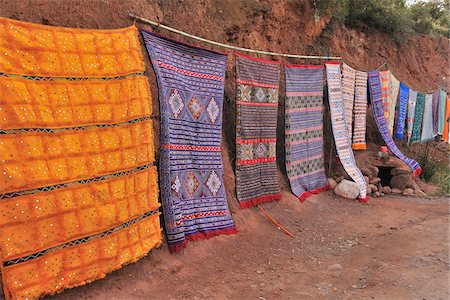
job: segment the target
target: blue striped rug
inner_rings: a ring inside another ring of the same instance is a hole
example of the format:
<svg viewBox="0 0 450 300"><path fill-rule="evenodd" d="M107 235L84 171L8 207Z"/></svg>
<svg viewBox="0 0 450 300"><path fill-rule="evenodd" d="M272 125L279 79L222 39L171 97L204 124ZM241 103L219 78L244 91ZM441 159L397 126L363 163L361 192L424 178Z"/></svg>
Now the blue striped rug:
<svg viewBox="0 0 450 300"><path fill-rule="evenodd" d="M222 113L225 72L227 56L221 54L183 44L142 31L142 34L158 80L161 122L160 179L161 197L167 238L171 251L177 251L183 248L188 240L207 238L220 234L235 234L236 229L229 210L224 187L221 148Z"/></svg>

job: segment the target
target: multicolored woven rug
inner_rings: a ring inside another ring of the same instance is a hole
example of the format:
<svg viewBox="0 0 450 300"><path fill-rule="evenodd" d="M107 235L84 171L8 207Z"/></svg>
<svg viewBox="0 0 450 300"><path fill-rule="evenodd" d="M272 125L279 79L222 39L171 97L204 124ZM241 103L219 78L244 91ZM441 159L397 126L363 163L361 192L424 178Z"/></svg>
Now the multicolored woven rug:
<svg viewBox="0 0 450 300"><path fill-rule="evenodd" d="M352 149L357 150L366 150L366 125L367 103L367 72L364 72L356 70L355 73L355 90L354 113L354 126L352 144Z"/></svg>
<svg viewBox="0 0 450 300"><path fill-rule="evenodd" d="M411 143L418 142L420 141L421 137L421 133L423 114L425 98L425 94L419 93L417 93L417 97L414 114L414 122L413 126L412 133Z"/></svg>
<svg viewBox="0 0 450 300"><path fill-rule="evenodd" d="M280 71L279 62L254 58L240 54L236 54L237 86L237 99L236 103L237 109L236 150L236 182L237 198L242 208L246 208L264 202L276 200L282 197L277 173L276 158L276 135L279 85L279 75Z"/></svg>
<svg viewBox="0 0 450 300"><path fill-rule="evenodd" d="M439 115L440 96L440 90L438 90L434 92L432 96L433 98L432 112L433 116L433 131L435 137L438 133Z"/></svg>
<svg viewBox="0 0 450 300"><path fill-rule="evenodd" d="M383 108L386 120L389 120L389 115L390 111L389 106L390 108L391 97L390 93L391 89L391 74L390 70L386 70L384 71L380 71L379 73L381 85Z"/></svg>
<svg viewBox="0 0 450 300"><path fill-rule="evenodd" d="M440 90L439 108L438 123L438 134L443 135L445 121L446 101L446 93L444 90Z"/></svg>
<svg viewBox="0 0 450 300"><path fill-rule="evenodd" d="M225 73L227 59L226 55L179 43L142 30L141 32L158 79L161 119L160 183L167 240L171 251L180 251L188 242L221 234L231 234L237 232L229 210L224 186L221 149L222 114Z"/></svg>
<svg viewBox="0 0 450 300"><path fill-rule="evenodd" d="M285 105L286 123L285 127L286 139L286 165L287 173L293 193L303 202L306 198L312 195L328 189L329 187L328 181L325 175L324 163L323 126L323 66L295 65L285 65L286 85L286 100Z"/></svg>
<svg viewBox="0 0 450 300"><path fill-rule="evenodd" d="M402 83L400 83L400 92L398 112L398 117L396 130L395 135L397 139L402 140L403 138L407 110L409 93L409 87L408 87Z"/></svg>
<svg viewBox="0 0 450 300"><path fill-rule="evenodd" d="M35 299L60 292L104 277L109 273L146 255L151 249L160 245L162 240L159 218L158 188L154 152L153 124L151 118L152 106L148 80L143 74L144 66L137 29L133 27L114 30L87 30L38 25L0 18L0 42L2 54L0 61L0 190L0 250L2 279L6 299Z"/></svg>
<svg viewBox="0 0 450 300"><path fill-rule="evenodd" d="M395 113L400 86L400 82L391 72L390 77L390 96L389 109L388 128L391 135L392 137L393 135L394 127Z"/></svg>
<svg viewBox="0 0 450 300"><path fill-rule="evenodd" d="M381 87L380 80L379 71L370 71L369 74L369 88L370 93L373 115L380 133L389 149L400 159L404 161L411 169L416 177L421 173L421 168L419 164L415 161L405 156L398 148L389 132L384 114L382 99L381 94Z"/></svg>
<svg viewBox="0 0 450 300"><path fill-rule="evenodd" d="M409 93L408 101L407 118L407 140L408 144L412 142L412 136L414 121L415 111L418 93L410 88Z"/></svg>
<svg viewBox="0 0 450 300"><path fill-rule="evenodd" d="M422 142L426 142L430 140L434 139L433 126L433 95L431 94L425 94L425 99L423 115L422 128L420 141Z"/></svg>
<svg viewBox="0 0 450 300"><path fill-rule="evenodd" d="M328 91L328 97L330 108L333 133L337 152L340 160L345 170L352 179L358 184L360 191L360 201L365 202L369 200L366 196L367 189L365 180L361 172L357 166L352 149L345 116L345 109L343 101L341 77L340 63L329 62L325 64L326 68Z"/></svg>
<svg viewBox="0 0 450 300"><path fill-rule="evenodd" d="M355 92L355 70L346 64L342 62L342 91L345 110L346 121L350 139L352 139L353 115L354 100Z"/></svg>
<svg viewBox="0 0 450 300"><path fill-rule="evenodd" d="M450 99L448 95L446 95L446 104L445 115L445 119L443 133L443 139L449 143L450 143L450 135L449 137L450 131L449 129L450 125Z"/></svg>

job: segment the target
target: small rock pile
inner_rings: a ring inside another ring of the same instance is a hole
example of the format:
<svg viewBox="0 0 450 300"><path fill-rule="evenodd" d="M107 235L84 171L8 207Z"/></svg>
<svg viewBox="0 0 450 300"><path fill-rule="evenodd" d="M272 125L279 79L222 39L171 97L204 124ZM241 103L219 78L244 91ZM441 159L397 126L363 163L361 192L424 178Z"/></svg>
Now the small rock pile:
<svg viewBox="0 0 450 300"><path fill-rule="evenodd" d="M407 196L412 196L425 197L426 195L415 182L413 178L414 176L409 167L402 161L395 157L390 156L387 160L382 160L374 157L358 161L358 165L365 179L367 187L367 195L374 197L381 197L385 195L391 194ZM328 178L329 183L331 188L337 196L349 199L356 199L359 194L359 190L358 186L348 175L340 164L337 167L338 175L333 178ZM384 186L381 183L381 179L379 176L379 167L387 167L391 168L390 174L391 176L389 184Z"/></svg>

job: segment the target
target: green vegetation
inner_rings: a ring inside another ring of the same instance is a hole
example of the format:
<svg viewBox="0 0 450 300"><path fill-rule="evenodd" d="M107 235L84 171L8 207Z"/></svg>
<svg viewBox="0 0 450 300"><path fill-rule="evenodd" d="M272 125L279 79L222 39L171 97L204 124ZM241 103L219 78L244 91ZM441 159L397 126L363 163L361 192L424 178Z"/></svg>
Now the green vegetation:
<svg viewBox="0 0 450 300"><path fill-rule="evenodd" d="M429 152L429 148L426 146L422 153L417 157L417 161L422 168L422 172L419 176L421 179L434 185L439 186L440 190L439 193L443 195L450 195L450 170L449 166L443 165L438 163L434 160L430 158Z"/></svg>
<svg viewBox="0 0 450 300"><path fill-rule="evenodd" d="M421 33L431 35L439 34L450 38L450 0L430 0L428 1L420 0L408 5L406 0L314 0L312 1L320 15L328 15L343 21L349 26L356 27L360 27L364 26L376 28L379 30L390 34L398 41L406 35L416 33Z"/></svg>

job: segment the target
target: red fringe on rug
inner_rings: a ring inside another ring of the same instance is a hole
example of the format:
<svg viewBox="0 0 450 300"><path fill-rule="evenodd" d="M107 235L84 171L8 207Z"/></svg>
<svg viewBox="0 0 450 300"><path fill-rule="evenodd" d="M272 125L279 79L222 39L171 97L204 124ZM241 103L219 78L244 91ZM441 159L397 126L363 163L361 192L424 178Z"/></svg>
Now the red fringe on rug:
<svg viewBox="0 0 450 300"><path fill-rule="evenodd" d="M184 248L185 248L189 240L190 241L197 241L203 239L209 239L216 236L224 234L227 235L235 234L239 231L234 227L230 228L228 228L215 230L204 232L198 232L194 234L188 235L186 237L184 241L182 242L171 244L168 245L171 253L179 252L180 251Z"/></svg>
<svg viewBox="0 0 450 300"><path fill-rule="evenodd" d="M276 194L266 195L260 197L244 201L245 202L240 202L240 207L243 208L247 208L258 205L258 204L266 202L270 202L276 200L278 200L282 198L282 194L280 193Z"/></svg>
<svg viewBox="0 0 450 300"><path fill-rule="evenodd" d="M414 171L414 176L419 176L421 174L422 170L422 169L419 165L419 168Z"/></svg>
<svg viewBox="0 0 450 300"><path fill-rule="evenodd" d="M318 194L325 191L329 190L330 186L328 185L321 187L308 191L306 191L303 193L298 197L301 202L303 203L306 199L314 194Z"/></svg>
<svg viewBox="0 0 450 300"><path fill-rule="evenodd" d="M362 197L358 198L359 202L363 203L367 203L369 200L369 198L367 197Z"/></svg>

